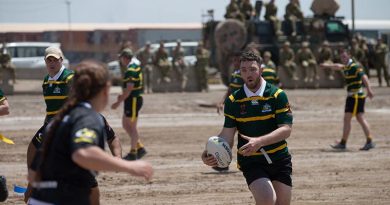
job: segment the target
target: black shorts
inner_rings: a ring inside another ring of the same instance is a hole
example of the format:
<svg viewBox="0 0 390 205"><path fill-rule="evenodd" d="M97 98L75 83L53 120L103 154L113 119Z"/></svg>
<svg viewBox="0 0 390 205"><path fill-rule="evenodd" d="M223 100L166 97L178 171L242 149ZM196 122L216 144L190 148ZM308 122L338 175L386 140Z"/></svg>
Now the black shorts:
<svg viewBox="0 0 390 205"><path fill-rule="evenodd" d="M124 105L124 113L126 117L130 117L132 119L136 119L140 110L141 109L143 104L143 100L142 96L134 97L130 96L125 100Z"/></svg>
<svg viewBox="0 0 390 205"><path fill-rule="evenodd" d="M349 96L348 98L347 96L345 107L345 113L351 113L354 115L358 113L364 113L365 99L367 98L360 96Z"/></svg>
<svg viewBox="0 0 390 205"><path fill-rule="evenodd" d="M267 178L271 180L269 181L278 181L291 187L292 187L292 177L291 179L292 171L292 167L291 156L288 157L277 161L275 161L271 164L260 164L243 169L242 170L244 176L246 180L248 186L253 182L258 179L263 178Z"/></svg>
<svg viewBox="0 0 390 205"><path fill-rule="evenodd" d="M46 127L48 123L46 121L43 126L38 130L34 136L31 141L35 148L38 150L41 146L43 142L43 135Z"/></svg>

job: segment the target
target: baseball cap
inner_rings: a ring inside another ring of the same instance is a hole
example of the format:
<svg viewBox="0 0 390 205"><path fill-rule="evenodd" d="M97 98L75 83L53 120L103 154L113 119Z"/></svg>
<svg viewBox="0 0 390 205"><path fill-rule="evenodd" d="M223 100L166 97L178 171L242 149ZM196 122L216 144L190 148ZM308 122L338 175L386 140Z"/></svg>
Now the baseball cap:
<svg viewBox="0 0 390 205"><path fill-rule="evenodd" d="M45 59L46 59L51 56L57 59L63 58L63 54L60 48L56 47L48 47L47 49L46 47L45 54Z"/></svg>
<svg viewBox="0 0 390 205"><path fill-rule="evenodd" d="M119 55L119 57L125 56L128 57L132 57L133 55L133 53L131 49L130 48L126 48L124 49L123 49Z"/></svg>

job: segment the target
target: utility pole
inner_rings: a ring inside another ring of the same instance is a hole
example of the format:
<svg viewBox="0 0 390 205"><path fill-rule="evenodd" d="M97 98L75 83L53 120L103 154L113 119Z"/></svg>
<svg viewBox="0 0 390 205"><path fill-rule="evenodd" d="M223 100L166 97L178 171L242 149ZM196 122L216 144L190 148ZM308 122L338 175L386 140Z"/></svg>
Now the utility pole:
<svg viewBox="0 0 390 205"><path fill-rule="evenodd" d="M351 0L352 14L352 36L355 32L355 1L353 0Z"/></svg>
<svg viewBox="0 0 390 205"><path fill-rule="evenodd" d="M71 2L70 0L66 0L65 2L67 6L67 10L68 24L68 42L69 40L68 44L70 49L73 45L73 37L71 29Z"/></svg>

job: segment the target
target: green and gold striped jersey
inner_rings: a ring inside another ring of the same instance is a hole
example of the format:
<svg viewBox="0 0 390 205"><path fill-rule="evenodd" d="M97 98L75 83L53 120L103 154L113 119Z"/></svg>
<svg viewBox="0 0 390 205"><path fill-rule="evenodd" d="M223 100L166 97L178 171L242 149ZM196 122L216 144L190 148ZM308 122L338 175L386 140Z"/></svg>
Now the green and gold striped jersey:
<svg viewBox="0 0 390 205"><path fill-rule="evenodd" d="M278 125L287 124L292 124L293 118L287 97L284 91L263 80L262 83L265 83L264 92L254 96L248 97L245 91L246 86L227 97L225 101L225 110L224 108L225 118L224 127L229 128L236 128L238 132L238 141L237 148L239 148L248 142L246 140L240 137L240 133L250 137L260 137L273 131L278 129ZM286 140L282 140L282 141L263 147L273 161L289 156ZM240 168L249 166L253 163L267 163L265 158L259 150L251 156L248 157L242 156L239 152L237 156L238 166Z"/></svg>
<svg viewBox="0 0 390 205"><path fill-rule="evenodd" d="M71 70L64 68L57 80L51 80L50 76L48 74L44 79L42 87L43 89L43 94L46 105L46 119L47 121L54 117L55 116L66 101L68 97L68 95L73 77L75 73Z"/></svg>
<svg viewBox="0 0 390 205"><path fill-rule="evenodd" d="M363 85L362 78L365 74L362 67L358 64L356 63L352 60L350 60L347 66L345 66L343 70L345 81L347 88L348 95L353 95L357 94L359 96L365 96Z"/></svg>
<svg viewBox="0 0 390 205"><path fill-rule="evenodd" d="M263 67L262 77L269 83L273 84L273 85L277 86L278 82L279 84L279 79L275 70L275 65L271 60L268 64L264 64L262 65Z"/></svg>
<svg viewBox="0 0 390 205"><path fill-rule="evenodd" d="M2 103L5 99L6 101L6 97L5 97L3 92L0 88L0 103Z"/></svg>
<svg viewBox="0 0 390 205"><path fill-rule="evenodd" d="M133 83L133 88L130 94L131 97L136 97L140 96L143 92L143 80L142 71L140 66L133 63L128 66L128 68L125 73L123 81L123 88L126 88L128 83Z"/></svg>
<svg viewBox="0 0 390 205"><path fill-rule="evenodd" d="M237 90L241 88L243 86L244 82L241 76L240 70L238 69L239 70L235 70L231 75L229 86L230 89L232 93Z"/></svg>

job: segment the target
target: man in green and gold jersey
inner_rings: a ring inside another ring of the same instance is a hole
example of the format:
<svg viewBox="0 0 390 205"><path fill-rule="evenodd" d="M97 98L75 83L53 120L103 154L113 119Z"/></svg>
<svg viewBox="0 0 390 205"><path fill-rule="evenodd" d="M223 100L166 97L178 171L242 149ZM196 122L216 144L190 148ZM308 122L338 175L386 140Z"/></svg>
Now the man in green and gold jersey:
<svg viewBox="0 0 390 205"><path fill-rule="evenodd" d="M217 106L217 112L219 113L223 110L223 106L226 98L228 96L232 93L239 89L243 86L244 82L242 78L241 79L240 68L240 58L241 52L235 52L232 57L232 63L234 70L231 75L230 80L229 86L226 92Z"/></svg>
<svg viewBox="0 0 390 205"><path fill-rule="evenodd" d="M60 109L67 99L70 88L71 81L73 77L74 73L73 71L68 69L62 64L63 60L63 53L59 48L55 47L48 47L45 51L45 61L48 74L45 77L42 86L42 90L44 98L46 105L46 115L43 126L39 129L33 138L40 142L44 130L46 126L55 115ZM31 142L29 146L30 149Z"/></svg>
<svg viewBox="0 0 390 205"><path fill-rule="evenodd" d="M124 101L124 111L122 119L122 123L123 127L130 137L131 139L131 145L130 152L123 159L130 160L136 160L142 158L146 154L146 150L141 142L137 127L138 116L139 112L142 107L143 103L143 99L141 95L143 92L143 79L141 67L131 62L132 56L133 58L133 53L131 49L127 48L121 52L119 57L122 64L124 65L128 65L128 68L125 73L123 81L123 93L118 96L116 102L112 104L111 108L115 109L119 106L122 101Z"/></svg>
<svg viewBox="0 0 390 205"><path fill-rule="evenodd" d="M242 171L251 192L257 204L289 204L291 200L292 181L291 177L292 169L291 156L289 153L286 140L291 135L293 117L286 94L284 91L267 82L261 77L262 71L261 65L262 61L261 57L249 51L242 54L240 68L242 77L245 83L243 87L226 98L224 110L225 116L225 121L222 130L218 136L224 138L232 147L234 143L234 139L236 131L238 132L237 155L237 160L238 168ZM202 159L205 164L209 166L216 166L217 162L215 158L209 155L204 151L202 155Z"/></svg>
<svg viewBox="0 0 390 205"><path fill-rule="evenodd" d="M263 69L262 76L266 82L267 82L274 85L278 87L280 87L279 84L280 82L275 69L276 69L275 63L271 60L272 55L271 54L269 51L265 51L263 55L263 66L262 64Z"/></svg>
<svg viewBox="0 0 390 205"><path fill-rule="evenodd" d="M351 130L351 120L355 115L357 120L363 129L366 137L366 144L359 150L368 150L374 148L375 146L372 139L371 133L368 122L364 119L364 107L365 103L366 95L364 91L365 86L367 90L367 96L371 99L374 97L367 75L365 74L361 65L353 61L350 52L347 50L340 50L340 57L343 64L322 64L321 67L326 68L330 68L336 70L341 70L343 71L346 84L347 88L347 95L345 107L343 133L341 141L335 145L331 145L332 148L339 150L345 150L347 141Z"/></svg>

